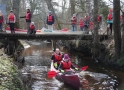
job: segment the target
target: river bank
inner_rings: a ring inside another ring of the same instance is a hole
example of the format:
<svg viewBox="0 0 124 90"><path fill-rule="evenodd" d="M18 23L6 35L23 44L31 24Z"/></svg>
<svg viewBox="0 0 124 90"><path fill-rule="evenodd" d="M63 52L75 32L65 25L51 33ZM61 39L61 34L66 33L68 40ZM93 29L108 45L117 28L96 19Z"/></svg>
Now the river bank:
<svg viewBox="0 0 124 90"><path fill-rule="evenodd" d="M18 70L17 66L13 63L13 58L10 58L8 55L4 54L4 52L3 48L1 49L0 50L0 90L25 90L23 88L23 84L19 76Z"/></svg>

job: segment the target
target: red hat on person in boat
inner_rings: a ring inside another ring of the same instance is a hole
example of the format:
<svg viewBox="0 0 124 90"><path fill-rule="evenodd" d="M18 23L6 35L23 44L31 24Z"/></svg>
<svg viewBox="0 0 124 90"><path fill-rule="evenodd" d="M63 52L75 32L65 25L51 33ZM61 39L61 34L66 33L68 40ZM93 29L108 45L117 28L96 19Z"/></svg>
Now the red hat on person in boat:
<svg viewBox="0 0 124 90"><path fill-rule="evenodd" d="M66 62L70 59L68 54L64 54L64 56L63 60Z"/></svg>

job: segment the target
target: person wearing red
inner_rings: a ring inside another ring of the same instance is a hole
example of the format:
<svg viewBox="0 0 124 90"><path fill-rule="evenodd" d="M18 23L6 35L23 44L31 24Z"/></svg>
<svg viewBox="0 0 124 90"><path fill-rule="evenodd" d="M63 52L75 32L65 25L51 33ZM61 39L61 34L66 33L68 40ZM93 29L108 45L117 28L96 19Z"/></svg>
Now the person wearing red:
<svg viewBox="0 0 124 90"><path fill-rule="evenodd" d="M36 32L34 22L31 22L29 29L30 29L30 34L35 34Z"/></svg>
<svg viewBox="0 0 124 90"><path fill-rule="evenodd" d="M62 61L63 55L57 47L54 53L51 58L52 61L55 68L58 69L58 67L61 61Z"/></svg>
<svg viewBox="0 0 124 90"><path fill-rule="evenodd" d="M69 54L64 54L64 57L60 64L58 68L60 72L63 72L61 73L69 71L73 69L78 70L78 68L76 68L73 66L71 61L68 55Z"/></svg>
<svg viewBox="0 0 124 90"><path fill-rule="evenodd" d="M27 34L31 33L30 32L30 28L29 30L30 26L32 15L29 8L28 10L27 8L27 12L25 16L19 17L21 18L25 18L26 22L27 30Z"/></svg>
<svg viewBox="0 0 124 90"><path fill-rule="evenodd" d="M98 15L97 19L99 27L98 29L101 29L102 20L102 16L100 15Z"/></svg>
<svg viewBox="0 0 124 90"><path fill-rule="evenodd" d="M74 15L73 13L73 17L71 19L72 31L76 31L77 18L75 13Z"/></svg>
<svg viewBox="0 0 124 90"><path fill-rule="evenodd" d="M113 10L111 9L110 8L109 13L107 17L107 22L108 24L107 29L108 27L107 31L107 35L110 28L110 31L111 29L110 35L112 35L112 31L113 19Z"/></svg>
<svg viewBox="0 0 124 90"><path fill-rule="evenodd" d="M8 20L7 21L10 27L11 33L15 33L14 29L14 25L16 21L16 18L12 10L10 10L10 14L8 16Z"/></svg>
<svg viewBox="0 0 124 90"><path fill-rule="evenodd" d="M94 22L93 24L93 19L91 17L89 24L89 28L92 33L94 33L93 28Z"/></svg>
<svg viewBox="0 0 124 90"><path fill-rule="evenodd" d="M79 22L80 30L83 31L84 26L84 22L82 18L81 18Z"/></svg>
<svg viewBox="0 0 124 90"><path fill-rule="evenodd" d="M86 34L89 34L89 30L88 29L89 25L90 17L87 13L84 19L84 30Z"/></svg>
<svg viewBox="0 0 124 90"><path fill-rule="evenodd" d="M49 15L47 17L46 23L48 27L49 30L53 31L54 21L55 23L54 17L51 10L50 12L49 10Z"/></svg>
<svg viewBox="0 0 124 90"><path fill-rule="evenodd" d="M2 29L2 27L4 22L4 18L1 11L0 12L0 32L4 31Z"/></svg>

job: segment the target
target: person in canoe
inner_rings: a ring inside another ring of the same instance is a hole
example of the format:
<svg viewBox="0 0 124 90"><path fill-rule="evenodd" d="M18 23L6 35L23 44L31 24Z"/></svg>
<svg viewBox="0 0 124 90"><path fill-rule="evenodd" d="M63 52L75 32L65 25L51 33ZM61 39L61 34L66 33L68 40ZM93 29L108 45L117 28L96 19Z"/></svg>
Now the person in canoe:
<svg viewBox="0 0 124 90"><path fill-rule="evenodd" d="M74 70L79 71L78 70L78 68L74 67L70 59L68 54L64 54L64 57L60 64L58 68L60 72L64 73L64 72L68 71L73 71L74 73ZM73 69L73 70L72 70L72 69Z"/></svg>
<svg viewBox="0 0 124 90"><path fill-rule="evenodd" d="M58 70L58 67L61 61L62 61L63 55L57 47L56 49L51 58L51 59L53 63L54 68Z"/></svg>

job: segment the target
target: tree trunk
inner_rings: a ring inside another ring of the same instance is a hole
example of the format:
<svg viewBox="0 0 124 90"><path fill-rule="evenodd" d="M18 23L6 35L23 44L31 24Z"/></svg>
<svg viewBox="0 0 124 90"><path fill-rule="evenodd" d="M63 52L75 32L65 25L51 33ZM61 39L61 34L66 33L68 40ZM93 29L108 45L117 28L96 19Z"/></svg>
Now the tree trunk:
<svg viewBox="0 0 124 90"><path fill-rule="evenodd" d="M72 17L75 12L75 0L70 0L71 11L71 15Z"/></svg>
<svg viewBox="0 0 124 90"><path fill-rule="evenodd" d="M120 55L121 47L121 38L120 25L120 0L114 0L114 6L113 4L114 8L114 35L115 49L115 58L118 59L119 59Z"/></svg>
<svg viewBox="0 0 124 90"><path fill-rule="evenodd" d="M93 0L86 0L86 14L87 12L90 16L92 12L91 9L92 5L91 7L91 1ZM97 9L98 9L98 8L97 7Z"/></svg>
<svg viewBox="0 0 124 90"><path fill-rule="evenodd" d="M13 10L16 17L16 19L15 28L19 28L19 10L20 4L20 0L13 0Z"/></svg>
<svg viewBox="0 0 124 90"><path fill-rule="evenodd" d="M123 17L122 24L122 36L121 49L121 54L124 54L124 19ZM124 18L124 12L122 12L123 16Z"/></svg>
<svg viewBox="0 0 124 90"><path fill-rule="evenodd" d="M93 56L96 57L99 55L99 41L98 28L97 15L98 17L98 0L94 0L94 8L93 17L94 27L94 31L93 44Z"/></svg>
<svg viewBox="0 0 124 90"><path fill-rule="evenodd" d="M55 18L55 20L57 24L57 29L61 29L61 24L60 26L59 21L57 15L56 15L53 7L52 2L51 0L46 0L47 5L49 10L52 11L53 14Z"/></svg>

